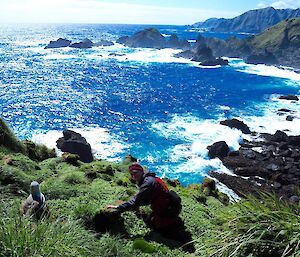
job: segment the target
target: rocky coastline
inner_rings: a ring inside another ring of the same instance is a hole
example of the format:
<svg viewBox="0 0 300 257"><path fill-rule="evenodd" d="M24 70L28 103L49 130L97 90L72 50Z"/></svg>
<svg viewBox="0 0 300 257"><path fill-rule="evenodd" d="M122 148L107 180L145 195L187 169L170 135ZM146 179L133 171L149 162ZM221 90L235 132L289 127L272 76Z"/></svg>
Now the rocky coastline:
<svg viewBox="0 0 300 257"><path fill-rule="evenodd" d="M210 175L218 180L227 186L240 196L243 197L248 194L258 194L263 192L268 193L274 193L281 198L292 201L299 200L300 176L300 135L294 136L289 136L283 131L277 131L273 134L251 132L246 124L236 119L221 121L220 124L235 128L252 135L251 140L244 140L237 151L229 151L229 148L224 141L219 141L208 147L210 158L219 158L222 162L232 173L232 175L211 171ZM279 97L279 99L288 99L292 101L298 101L298 96L288 95ZM279 109L278 114L283 113L287 114L287 121L292 110L283 109Z"/></svg>
<svg viewBox="0 0 300 257"><path fill-rule="evenodd" d="M172 34L169 38L165 38L156 28L148 28L137 32L131 36L122 36L115 42L131 48L146 48L163 49L165 48L180 49L183 51L173 56L179 58L185 58L197 62L202 66L228 65L228 60L221 58L225 56L232 58L240 58L244 59L246 63L253 64L259 64L274 65L282 69L286 69L286 67L291 67L295 69L295 72L299 72L300 66L300 62L298 57L300 54L299 42L300 32L300 18L294 18L285 20L257 35L253 35L245 39L239 39L233 36L225 40L212 37L206 38L199 34L196 42L191 44L187 40L179 39L176 34ZM71 40L60 38L55 41L51 41L45 48L46 49L67 47L83 49L87 49L96 46L110 46L115 44L112 41L102 40L94 44L90 39L84 39L83 41L72 43Z"/></svg>
<svg viewBox="0 0 300 257"><path fill-rule="evenodd" d="M87 38L79 42L72 43L72 41L67 39L60 38L54 41L50 41L48 45L43 48L45 49L62 48L67 47L83 49L93 48L91 47L96 46L109 46L114 45L114 43L110 41L106 40L100 40L99 42L95 43L94 43L89 39Z"/></svg>

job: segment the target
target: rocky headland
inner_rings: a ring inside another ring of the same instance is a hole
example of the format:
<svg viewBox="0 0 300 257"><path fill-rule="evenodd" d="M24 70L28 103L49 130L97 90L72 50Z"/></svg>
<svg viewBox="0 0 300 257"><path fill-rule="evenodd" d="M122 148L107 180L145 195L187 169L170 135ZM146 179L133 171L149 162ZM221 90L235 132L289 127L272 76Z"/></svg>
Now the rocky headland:
<svg viewBox="0 0 300 257"><path fill-rule="evenodd" d="M212 51L213 55L218 57L223 56L235 58L243 58L247 63L256 64L263 64L287 66L299 69L300 67L300 22L300 18L292 19L285 20L257 35L249 37L245 39L239 39L235 37L229 37L228 39L224 40L216 38L206 38L200 35L197 39L196 46L208 46Z"/></svg>
<svg viewBox="0 0 300 257"><path fill-rule="evenodd" d="M206 38L201 35L198 36L195 44L191 44L185 40L181 40L174 34L167 40L157 29L151 28L140 31L131 36L125 36L118 39L117 42L129 47L153 48L160 49L165 48L182 49L183 51L175 55L176 57L189 59L193 61L200 62L200 65L208 66L223 65L228 65L228 61L221 58L224 56L234 58L243 58L247 63L256 64L278 65L279 67L286 66L295 68L296 70L300 69L300 41L300 18L294 18L285 20L274 26L269 28L260 34L251 36L245 39L239 39L233 36L225 40L212 37Z"/></svg>
<svg viewBox="0 0 300 257"><path fill-rule="evenodd" d="M190 26L196 28L203 28L211 31L220 32L231 32L254 33L259 33L270 27L275 25L280 22L287 19L296 18L300 17L300 8L296 9L276 9L272 7L268 7L259 9L250 10L236 17L230 19L220 18L210 18L203 22L198 22Z"/></svg>
<svg viewBox="0 0 300 257"><path fill-rule="evenodd" d="M189 59L200 63L200 65L207 66L228 65L228 61L223 59L218 56L218 58L215 57L212 51L209 46L197 44L196 46L192 46L190 43L185 40L181 40L173 33L170 38L166 39L157 29L153 28L149 28L138 32L131 36L124 36L118 39L117 42L126 46L136 48L153 48L160 49L167 48L178 49L182 49L183 52L175 55L175 57L181 57Z"/></svg>

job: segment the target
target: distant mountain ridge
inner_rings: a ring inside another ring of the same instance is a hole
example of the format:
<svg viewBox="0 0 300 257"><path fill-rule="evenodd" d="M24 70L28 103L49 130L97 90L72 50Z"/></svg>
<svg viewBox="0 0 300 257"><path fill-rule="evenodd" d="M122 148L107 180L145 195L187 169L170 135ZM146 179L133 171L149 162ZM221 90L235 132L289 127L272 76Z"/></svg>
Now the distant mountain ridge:
<svg viewBox="0 0 300 257"><path fill-rule="evenodd" d="M238 16L231 19L219 18L211 18L203 22L199 22L192 25L194 27L199 27L208 29L217 32L236 32L255 33L259 33L283 20L293 18L300 17L300 8L296 9L276 9L272 7L266 7L268 8L257 9L248 11Z"/></svg>
<svg viewBox="0 0 300 257"><path fill-rule="evenodd" d="M243 58L247 62L256 64L260 63L269 64L275 64L293 67L300 70L300 18L294 18L281 21L281 22L267 29L263 32L257 35L253 35L245 39L240 40L234 37L231 37L225 40L211 37L205 38L199 34L196 45L206 46L212 49L213 55L217 57L222 56Z"/></svg>

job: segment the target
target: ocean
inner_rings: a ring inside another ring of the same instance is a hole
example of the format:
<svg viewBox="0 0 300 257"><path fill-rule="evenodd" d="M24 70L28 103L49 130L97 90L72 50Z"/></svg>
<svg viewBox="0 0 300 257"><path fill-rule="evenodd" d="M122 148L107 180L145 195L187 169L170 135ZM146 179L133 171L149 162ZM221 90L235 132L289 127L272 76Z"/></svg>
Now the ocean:
<svg viewBox="0 0 300 257"><path fill-rule="evenodd" d="M140 162L158 175L180 180L183 185L201 182L210 170L229 172L218 159L208 159L206 147L216 141L225 140L232 150L237 149L242 140L250 137L237 130L220 125L220 121L229 118L237 118L244 121L253 131L274 133L277 129L284 130L290 135L300 134L300 103L277 99L280 94L299 94L300 75L291 70L285 70L271 66L246 64L242 59L229 59L229 67L202 67L197 63L171 56L180 51L171 49L133 49L117 44L107 47L94 47L90 49L74 49L70 48L44 49L50 40L55 40L61 37L77 42L87 38L95 42L105 39L115 42L120 36L129 35L148 27L154 27L149 25L46 24L38 25L29 24L25 25L0 25L0 114L22 140L26 138L55 148L55 142L66 128L75 130L85 136L92 148L96 158L120 161L128 154L135 156ZM155 26L167 38L173 33L193 43L199 34L186 26ZM286 121L286 115L278 115L279 108L285 108L293 110L294 121ZM230 36L245 37L246 35L207 33L203 36L212 36L223 38ZM113 57L110 53L119 54Z"/></svg>

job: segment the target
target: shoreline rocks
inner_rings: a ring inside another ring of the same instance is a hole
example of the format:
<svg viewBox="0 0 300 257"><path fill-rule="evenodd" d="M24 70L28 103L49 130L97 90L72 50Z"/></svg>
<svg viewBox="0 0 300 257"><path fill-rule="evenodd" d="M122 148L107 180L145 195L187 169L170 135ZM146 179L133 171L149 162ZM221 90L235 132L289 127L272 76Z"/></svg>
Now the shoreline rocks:
<svg viewBox="0 0 300 257"><path fill-rule="evenodd" d="M223 125L227 126L231 128L235 128L242 131L245 134L251 134L251 132L249 128L244 122L234 118L232 119L228 119L220 122L221 125Z"/></svg>
<svg viewBox="0 0 300 257"><path fill-rule="evenodd" d="M289 136L282 131L278 131L274 134L263 133L260 137L258 141L246 141L240 146L239 151L229 152L227 156L220 158L225 166L232 171L235 175L222 174L212 171L211 175L230 188L239 195L243 196L248 193L253 194L260 192L274 192L279 196L288 199L293 196L299 194L300 180L300 136Z"/></svg>
<svg viewBox="0 0 300 257"><path fill-rule="evenodd" d="M57 148L64 152L75 154L79 156L79 160L86 163L92 162L94 159L92 153L90 144L87 142L85 138L81 136L82 135L78 133L67 129L63 131L63 137L59 138L56 142Z"/></svg>
<svg viewBox="0 0 300 257"><path fill-rule="evenodd" d="M94 45L95 47L102 46L110 46L114 45L114 43L110 41L106 40L100 40L99 42L95 43L94 43L89 39L87 38L82 41L73 43L69 40L61 38L60 38L55 41L50 41L50 42L46 47L45 45L44 49L59 48L68 47L81 49L85 49L92 48Z"/></svg>
<svg viewBox="0 0 300 257"><path fill-rule="evenodd" d="M55 41L50 41L50 43L43 49L56 48L61 48L70 46L71 42L71 41L66 39L60 38Z"/></svg>

